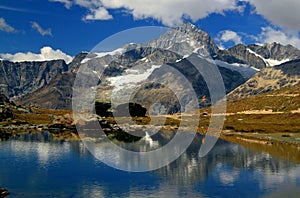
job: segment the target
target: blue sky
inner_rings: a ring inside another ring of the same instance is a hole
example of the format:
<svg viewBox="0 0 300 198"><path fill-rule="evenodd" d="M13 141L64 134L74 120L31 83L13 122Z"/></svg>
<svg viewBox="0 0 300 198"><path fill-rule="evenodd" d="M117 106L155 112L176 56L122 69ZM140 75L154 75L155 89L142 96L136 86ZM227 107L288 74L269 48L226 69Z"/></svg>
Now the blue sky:
<svg viewBox="0 0 300 198"><path fill-rule="evenodd" d="M300 14L298 10L300 4L298 0L214 0L22 0L16 1L0 0L0 58L14 60L17 56L23 58L41 59L46 56L55 57L73 56L82 51L89 51L98 43L111 35L130 28L146 26L164 26L173 27L178 25L183 21L187 20L194 23L198 27L211 35L220 47L227 48L239 43L262 43L275 41L284 44L292 44L300 49L300 39L299 35L300 25L298 21Z"/></svg>

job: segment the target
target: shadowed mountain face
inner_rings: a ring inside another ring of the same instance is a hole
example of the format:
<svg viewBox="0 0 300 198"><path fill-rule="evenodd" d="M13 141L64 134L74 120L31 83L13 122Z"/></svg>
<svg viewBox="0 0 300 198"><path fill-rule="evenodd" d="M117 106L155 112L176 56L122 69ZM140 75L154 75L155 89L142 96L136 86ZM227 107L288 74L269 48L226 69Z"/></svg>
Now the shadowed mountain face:
<svg viewBox="0 0 300 198"><path fill-rule="evenodd" d="M57 72L51 80L47 84L42 86L28 94L19 97L14 101L18 104L25 105L27 106L30 105L34 105L45 108L54 109L71 109L72 89L74 80L76 76L76 72L82 60L86 57L87 53L81 53L74 57L73 61L65 66L69 69L63 72Z"/></svg>
<svg viewBox="0 0 300 198"><path fill-rule="evenodd" d="M296 48L290 45L284 46L278 43L270 43L272 44L257 45L253 44L246 46L242 44L239 44L231 48L220 53L222 58L222 54L227 54L229 60L223 59L227 62L233 62L237 60L230 60L231 57L233 57L237 59L243 63L254 67L260 69L267 67L278 65L286 62L300 58L300 51Z"/></svg>
<svg viewBox="0 0 300 198"><path fill-rule="evenodd" d="M248 48L254 52L260 55L262 58L267 59L271 59L280 61L283 60L290 60L299 59L300 57L300 51L296 48L291 45L284 46L278 43L274 43L267 44L260 46L262 45L256 45L254 44L248 45Z"/></svg>
<svg viewBox="0 0 300 198"><path fill-rule="evenodd" d="M182 83L166 73L159 78L153 74L165 64L175 69L185 76L197 93L199 102L204 97L208 99L205 105L209 104L210 95L204 79L186 59L193 54L199 55L199 60L204 61L208 68L217 65L223 79L226 93L233 91L241 93L234 97L242 97L261 92L258 85L256 90L251 90L256 82L251 81L247 88L237 88L255 74L260 69L264 69L252 78L282 79L272 88L266 87L263 92L291 83L295 83L293 77L298 69L292 61L285 65L272 68L271 66L279 65L285 62L300 58L300 51L292 46L284 46L276 43L261 45L246 45L239 44L227 50L220 50L213 40L207 33L200 30L191 24L185 22L182 26L169 30L158 38L143 44L128 44L118 49L113 53L79 53L68 66L63 60L36 62L28 62L14 63L7 61L0 61L0 73L2 77L0 81L0 91L18 104L27 105L36 105L42 107L54 109L71 109L73 82L80 67L86 67L97 75L104 74L101 78L96 100L102 102L106 102L113 96L119 99L133 87L140 87L135 94L135 98L131 96L133 102L139 102L143 105L149 107L160 97L169 100L173 97L174 93L161 85L150 89L143 85L147 81L158 81L167 82L180 89ZM169 106L167 112L174 112L179 109L178 101L174 100L172 102L160 101ZM269 75L269 71L277 74ZM284 81L285 76L290 78ZM290 75L285 74L288 71ZM187 96L186 103L189 100Z"/></svg>
<svg viewBox="0 0 300 198"><path fill-rule="evenodd" d="M58 75L53 79L52 79L48 85L44 86L39 89L16 100L14 101L18 104L29 106L29 105L33 105L45 108L52 109L71 109L72 89L73 84L76 74L73 72L68 72Z"/></svg>
<svg viewBox="0 0 300 198"><path fill-rule="evenodd" d="M53 79L58 75L68 70L68 66L66 64L63 60L52 60L54 61L32 62L26 62L14 63L7 61L0 61L0 77L1 75L0 84L0 91L10 98L17 97L27 94L29 94L38 89L49 84L49 82Z"/></svg>

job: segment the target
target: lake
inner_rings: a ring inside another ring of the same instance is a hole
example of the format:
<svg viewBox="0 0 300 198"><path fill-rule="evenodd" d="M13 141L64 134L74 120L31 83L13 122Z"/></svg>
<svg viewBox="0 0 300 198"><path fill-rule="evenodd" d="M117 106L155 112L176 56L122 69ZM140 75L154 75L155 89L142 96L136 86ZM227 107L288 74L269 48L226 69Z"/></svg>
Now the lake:
<svg viewBox="0 0 300 198"><path fill-rule="evenodd" d="M10 197L130 197L252 197L298 197L300 190L300 165L287 160L277 158L265 153L248 149L242 146L222 140L219 140L212 150L205 157L199 158L198 153L201 144L202 136L198 135L187 150L179 158L168 165L157 170L139 173L122 171L110 167L96 159L86 148L82 142L76 141L52 141L51 135L47 133L21 135L0 143L0 186L8 189L11 193ZM142 140L134 147L150 148L153 142L149 146L149 142ZM156 137L159 144L164 141Z"/></svg>

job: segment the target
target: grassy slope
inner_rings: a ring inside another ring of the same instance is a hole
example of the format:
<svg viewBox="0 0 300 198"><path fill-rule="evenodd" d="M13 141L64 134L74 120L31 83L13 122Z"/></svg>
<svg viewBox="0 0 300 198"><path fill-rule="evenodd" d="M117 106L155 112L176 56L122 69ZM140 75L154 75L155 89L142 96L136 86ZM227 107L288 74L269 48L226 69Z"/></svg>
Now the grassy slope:
<svg viewBox="0 0 300 198"><path fill-rule="evenodd" d="M289 88L285 88L271 92L251 97L229 102L227 104L227 112L226 121L224 125L224 132L222 136L224 139L238 143L248 147L255 147L255 145L262 148L267 152L283 157L288 154L294 157L293 161L300 162L300 153L298 152L300 144L300 84ZM283 153L278 152L285 148L285 152ZM267 113L264 111L270 111Z"/></svg>
<svg viewBox="0 0 300 198"><path fill-rule="evenodd" d="M238 100L227 103L227 113L229 113L226 120L225 129L231 129L236 131L245 132L265 132L272 133L281 132L300 133L300 112L296 113L294 112L300 109L300 85L299 85L288 88L286 88L268 93L251 97ZM264 111L269 111L274 113L267 113L266 115ZM261 109L261 113L257 112Z"/></svg>
<svg viewBox="0 0 300 198"><path fill-rule="evenodd" d="M291 110L295 110L300 109L300 85L296 85L296 86L285 88L271 92L246 98L245 98L227 103L227 112L230 113L234 113L249 110L269 110L286 112L290 112Z"/></svg>

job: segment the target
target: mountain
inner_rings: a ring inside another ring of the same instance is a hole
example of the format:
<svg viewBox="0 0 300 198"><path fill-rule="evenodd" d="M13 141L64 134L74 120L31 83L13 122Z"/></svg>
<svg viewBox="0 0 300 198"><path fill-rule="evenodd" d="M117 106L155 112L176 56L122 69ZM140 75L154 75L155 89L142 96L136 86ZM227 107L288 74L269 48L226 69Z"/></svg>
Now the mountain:
<svg viewBox="0 0 300 198"><path fill-rule="evenodd" d="M163 49L168 50L174 52L183 56L187 56L193 53L202 54L203 56L207 56L214 57L218 53L219 49L211 37L205 32L199 29L194 25L190 23L185 22L180 26L169 30L158 38L144 44L143 45L158 49Z"/></svg>
<svg viewBox="0 0 300 198"><path fill-rule="evenodd" d="M7 61L0 60L0 76L1 74L0 83L0 92L3 93L10 98L20 97L21 96L32 93L34 91L42 87L47 85L50 81L58 75L68 70L67 64L62 60L58 60L35 62L17 62L15 63Z"/></svg>
<svg viewBox="0 0 300 198"><path fill-rule="evenodd" d="M277 66L265 68L263 69L252 77L246 82L228 94L227 98L230 100L233 100L250 96L264 93L280 89L286 87L290 87L295 85L300 84L300 59L290 61Z"/></svg>
<svg viewBox="0 0 300 198"><path fill-rule="evenodd" d="M189 57L176 62L152 66L151 65L147 66L145 70L140 70L140 73L136 73L136 68L132 69L131 68L127 69L125 74L109 77L105 81L104 85L99 87L98 97L97 98L98 101L105 102L113 98L114 102L119 103L125 103L125 98L130 98L132 102L139 103L149 108L154 104L158 104L161 106L153 106L157 110L152 109L154 114L159 114L159 110L165 109L166 113L174 113L179 111L181 107L179 103L186 105L191 101L191 94L194 90L197 95L200 105L204 96L207 100L203 106L209 105L210 95L208 87L203 76L199 71L203 72L208 68L213 68L216 66L205 59L198 58L197 60L201 62L202 67L197 69L189 60ZM245 82L244 77L238 72L222 67L217 67L224 81L226 94L235 88ZM176 72L172 72L172 68L179 72L182 75L178 75ZM190 56L196 56L195 54Z"/></svg>
<svg viewBox="0 0 300 198"><path fill-rule="evenodd" d="M248 48L253 52L259 55L266 62L266 66L272 66L280 64L277 61L281 62L280 63L289 61L290 60L299 59L300 57L300 51L296 48L291 45L288 45L284 46L278 43L274 42L269 44L259 45L254 44L248 45ZM274 62L271 61L276 61Z"/></svg>
<svg viewBox="0 0 300 198"><path fill-rule="evenodd" d="M29 94L24 95L16 99L15 98L15 102L20 105L26 105L24 106L34 105L45 108L52 109L71 109L72 91L73 83L76 76L77 69L80 65L82 60L87 56L87 53L82 52L75 56L73 60L67 66L69 70L62 73L58 73L55 77L51 79L48 84L37 89Z"/></svg>
<svg viewBox="0 0 300 198"><path fill-rule="evenodd" d="M83 59L85 59L88 54L87 52L80 52L80 53L76 55L73 59L68 65L68 71L74 72L76 73L78 68L79 68Z"/></svg>
<svg viewBox="0 0 300 198"><path fill-rule="evenodd" d="M71 109L72 91L73 83L76 76L76 73L72 72L66 72L59 75L58 75L50 81L47 85L40 88L32 92L31 93L18 98L19 99L15 99L15 103L19 105L30 106L28 105L33 105L49 109Z"/></svg>
<svg viewBox="0 0 300 198"><path fill-rule="evenodd" d="M296 48L290 45L284 46L278 43L270 43L272 44L257 45L253 44L246 46L242 44L239 44L227 50L222 51L220 57L225 57L227 54L227 58L224 58L226 62L231 63L237 60L232 60L228 57L233 57L239 60L240 62L256 68L261 69L281 64L287 62L291 60L300 59L300 51Z"/></svg>
<svg viewBox="0 0 300 198"><path fill-rule="evenodd" d="M137 45L124 46L112 52L106 53L93 53L82 62L85 69L80 70L83 77L89 71L97 75L101 75L101 84L98 88L96 100L99 102L108 102L112 99L118 104L127 103L129 98L134 102L139 103L149 108L154 104L159 102L160 107L155 106L156 111L151 113L158 114L159 109L165 108L166 113L171 113L178 112L181 108L179 104L183 100L182 106L188 104L192 101L189 94L192 90L185 84L190 83L197 95L199 103L204 96L207 100L205 105L209 105L210 101L210 97L209 90L203 77L200 73L209 68L215 67L219 69L225 85L225 92L227 93L243 83L257 71L247 65L232 64L219 60L213 60L212 57L216 57L220 50L208 34L198 29L193 24L185 23L181 26L170 30L160 36L160 37L149 42ZM190 82L186 82L181 80L168 69L165 69L169 66L175 69L186 78ZM197 57L202 66L201 71L189 62L189 57ZM111 62L106 60L113 58ZM163 70L166 73L158 73ZM180 96L175 94L180 92Z"/></svg>
<svg viewBox="0 0 300 198"><path fill-rule="evenodd" d="M275 78L284 78L284 72L281 74L275 65L300 58L299 50L290 45L286 46L275 43L260 45L244 45L240 44L226 50L219 49L215 42L208 34L188 22L180 26L169 30L156 39L142 44L127 44L111 52L103 52L79 53L68 65L62 60L58 60L39 62L24 62L16 63L5 61L0 61L0 73L3 77L0 81L0 91L18 104L25 105L36 105L42 107L54 109L71 109L72 89L75 78L78 72L88 77L93 73L101 83L97 88L97 101L106 102L113 97L121 104L123 96L130 97L135 102L139 102L148 107L165 94L165 100L160 102L166 105L169 113L178 111L180 98L174 99L174 90L182 92L182 97L189 91L182 85L187 83L179 80L172 74L165 73L159 77L157 73L167 67L173 68L183 75L197 92L199 102L204 97L208 99L205 105L210 103L210 95L204 79L196 68L188 61L192 56L197 58L203 65L202 69L217 67L220 71L225 87L225 92L237 93L238 87L251 78L260 78L270 71L276 71L283 76ZM247 92L236 97L247 96L251 92L250 87ZM189 97L185 96L184 102L189 104ZM133 90L136 86L139 90ZM171 91L168 86L173 87ZM285 83L290 82L280 80ZM152 108L161 109L159 107Z"/></svg>

